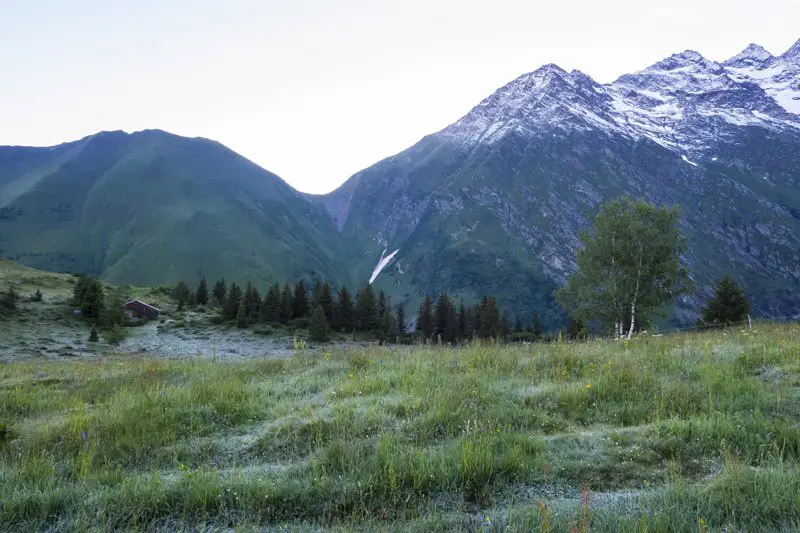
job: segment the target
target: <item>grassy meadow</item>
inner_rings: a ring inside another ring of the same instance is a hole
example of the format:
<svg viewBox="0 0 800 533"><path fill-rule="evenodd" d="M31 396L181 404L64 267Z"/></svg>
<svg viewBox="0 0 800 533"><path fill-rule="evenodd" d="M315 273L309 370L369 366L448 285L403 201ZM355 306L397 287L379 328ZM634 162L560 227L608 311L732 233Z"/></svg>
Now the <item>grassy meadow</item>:
<svg viewBox="0 0 800 533"><path fill-rule="evenodd" d="M453 349L430 347L362 347L298 354L285 360L255 358L236 362L205 360L157 360L131 355L55 360L30 359L0 365L0 530L99 531L115 530L548 531L797 531L800 526L800 326L759 325L753 329L639 338L629 342L562 343L505 346L485 344Z"/></svg>

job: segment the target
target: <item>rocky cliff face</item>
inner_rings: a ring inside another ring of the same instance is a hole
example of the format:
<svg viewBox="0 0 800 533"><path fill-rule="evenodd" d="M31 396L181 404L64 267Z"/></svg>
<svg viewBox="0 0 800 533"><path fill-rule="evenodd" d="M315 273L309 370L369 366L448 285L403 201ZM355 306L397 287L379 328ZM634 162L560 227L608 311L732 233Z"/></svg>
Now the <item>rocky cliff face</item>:
<svg viewBox="0 0 800 533"><path fill-rule="evenodd" d="M516 79L487 98L456 123L424 139L411 148L357 174L340 189L325 198L351 251L350 268L358 278L367 275L383 247L400 248L397 262L381 283L395 298L415 305L422 294L445 290L470 298L486 292L498 293L514 313L542 312L555 321L562 317L550 294L573 268L579 233L602 202L626 193L662 205L680 204L683 230L690 244L685 258L701 294L680 302L679 315L686 318L699 306L716 278L727 272L744 282L759 314L775 316L800 313L800 42L778 58L754 44L724 63L713 62L690 50L604 85L579 72L548 65Z"/></svg>

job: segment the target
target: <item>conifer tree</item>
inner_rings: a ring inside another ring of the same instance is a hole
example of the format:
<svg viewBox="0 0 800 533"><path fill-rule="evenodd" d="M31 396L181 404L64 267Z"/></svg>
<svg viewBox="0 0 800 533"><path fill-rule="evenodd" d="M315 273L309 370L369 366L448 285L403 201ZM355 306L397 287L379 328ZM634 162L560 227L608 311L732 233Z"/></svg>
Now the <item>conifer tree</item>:
<svg viewBox="0 0 800 533"><path fill-rule="evenodd" d="M93 280L89 277L84 275L79 275L76 282L73 292L72 305L76 307L81 307L83 303L84 297L90 286Z"/></svg>
<svg viewBox="0 0 800 533"><path fill-rule="evenodd" d="M172 292L172 296L178 304L178 310L183 310L185 306L190 303L190 299L191 291L188 285L184 281L180 281L174 288Z"/></svg>
<svg viewBox="0 0 800 533"><path fill-rule="evenodd" d="M517 333L522 333L524 330L521 318L518 314L517 316L514 328L514 332Z"/></svg>
<svg viewBox="0 0 800 533"><path fill-rule="evenodd" d="M41 289L37 289L33 296L29 299L33 302L40 302L43 300L43 296L40 290Z"/></svg>
<svg viewBox="0 0 800 533"><path fill-rule="evenodd" d="M320 301L322 290L322 282L318 278L315 282L311 292L311 309L315 310L318 305L320 305Z"/></svg>
<svg viewBox="0 0 800 533"><path fill-rule="evenodd" d="M441 293L438 297L435 303L434 318L434 338L441 339L442 342L451 342L447 337L447 333L449 314L451 305L451 301L446 293Z"/></svg>
<svg viewBox="0 0 800 533"><path fill-rule="evenodd" d="M242 303L243 298L242 291L234 281L230 286L226 299L225 305L223 309L223 315L225 319L232 320L238 317L239 308Z"/></svg>
<svg viewBox="0 0 800 533"><path fill-rule="evenodd" d="M207 281L205 277L202 277L196 292L196 301L198 305L205 306L208 302L209 297L208 290Z"/></svg>
<svg viewBox="0 0 800 533"><path fill-rule="evenodd" d="M422 335L423 339L431 339L434 334L436 325L434 320L433 309L433 302L430 296L426 296L419 308L416 327L416 330Z"/></svg>
<svg viewBox="0 0 800 533"><path fill-rule="evenodd" d="M714 324L724 325L738 323L746 320L750 310L750 305L742 288L726 274L718 283L715 289L715 294L707 303L702 312L702 322L709 325Z"/></svg>
<svg viewBox="0 0 800 533"><path fill-rule="evenodd" d="M258 319L261 305L261 296L257 289L249 282L248 283L246 290L244 294L245 316L248 321L254 321Z"/></svg>
<svg viewBox="0 0 800 533"><path fill-rule="evenodd" d="M278 284L274 284L269 290L263 302L261 310L261 320L268 323L278 323L281 319L281 296L280 287Z"/></svg>
<svg viewBox="0 0 800 533"><path fill-rule="evenodd" d="M488 339L496 337L501 333L501 319L495 297L488 297L483 298L477 309L478 334L481 338Z"/></svg>
<svg viewBox="0 0 800 533"><path fill-rule="evenodd" d="M342 286L338 293L337 302L334 308L334 325L338 330L351 331L353 327L354 319L353 300L346 286Z"/></svg>
<svg viewBox="0 0 800 533"><path fill-rule="evenodd" d="M9 286L6 292L0 292L0 311L14 311L17 309L17 305L19 298L19 296L13 286Z"/></svg>
<svg viewBox="0 0 800 533"><path fill-rule="evenodd" d="M216 282L213 291L213 295L217 306L224 306L226 303L227 292L226 285L224 278Z"/></svg>
<svg viewBox="0 0 800 533"><path fill-rule="evenodd" d="M247 327L248 323L247 312L247 299L245 293L239 300L239 305L237 310L236 317L238 327L243 328Z"/></svg>
<svg viewBox="0 0 800 533"><path fill-rule="evenodd" d="M477 324L478 326L476 311L477 313L476 307L468 306L465 311L466 319L465 317L466 326L466 330L462 334L463 339L471 340L476 336L478 329Z"/></svg>
<svg viewBox="0 0 800 533"><path fill-rule="evenodd" d="M294 313L293 318L306 318L309 314L309 303L307 290L303 281L300 281L295 285L293 307Z"/></svg>
<svg viewBox="0 0 800 533"><path fill-rule="evenodd" d="M535 312L533 316L532 332L534 340L540 340L543 335L541 324L539 312Z"/></svg>
<svg viewBox="0 0 800 533"><path fill-rule="evenodd" d="M93 325L90 331L89 342L98 342L99 340L98 332L97 327Z"/></svg>
<svg viewBox="0 0 800 533"><path fill-rule="evenodd" d="M379 325L379 317L377 311L377 305L375 295L371 285L367 285L366 287L358 291L356 301L356 308L357 326L359 330L369 331L377 329Z"/></svg>
<svg viewBox="0 0 800 533"><path fill-rule="evenodd" d="M382 318L386 312L387 306L387 300L386 295L382 289L379 293L377 303L377 312L378 316L382 319Z"/></svg>
<svg viewBox="0 0 800 533"><path fill-rule="evenodd" d="M387 308L383 315L381 322L381 333L385 343L389 343L396 342L398 335L397 323L395 319L394 315L391 311L391 307L387 307Z"/></svg>
<svg viewBox="0 0 800 533"><path fill-rule="evenodd" d="M566 337L571 340L583 340L587 338L589 334L585 324L582 319L570 316L566 330Z"/></svg>
<svg viewBox="0 0 800 533"><path fill-rule="evenodd" d="M405 335L407 331L407 327L404 308L402 304L398 304L396 308L396 321L398 333L400 335Z"/></svg>
<svg viewBox="0 0 800 533"><path fill-rule="evenodd" d="M309 331L310 339L314 342L325 342L329 340L330 336L330 327L326 318L324 310L321 305L318 305L313 313L309 326Z"/></svg>
<svg viewBox="0 0 800 533"><path fill-rule="evenodd" d="M467 339L470 337L468 329L467 310L462 300L462 302L459 307L458 314L458 337L463 340Z"/></svg>
<svg viewBox="0 0 800 533"><path fill-rule="evenodd" d="M449 304L447 312L447 319L445 332L442 338L445 343L454 343L458 342L460 338L460 334L458 318L458 313L452 300Z"/></svg>
<svg viewBox="0 0 800 533"><path fill-rule="evenodd" d="M502 312L500 322L500 334L505 340L510 335L511 331L510 323L509 322L509 318L506 312Z"/></svg>
<svg viewBox="0 0 800 533"><path fill-rule="evenodd" d="M83 296L83 300L81 303L81 315L88 318L96 320L100 317L103 312L104 306L104 290L102 284L97 280L91 280L86 291Z"/></svg>
<svg viewBox="0 0 800 533"><path fill-rule="evenodd" d="M326 281L321 286L317 305L322 306L327 320L329 324L333 322L333 296L330 284Z"/></svg>
<svg viewBox="0 0 800 533"><path fill-rule="evenodd" d="M285 324L294 318L294 296L291 287L288 282L284 286L281 299L281 322Z"/></svg>

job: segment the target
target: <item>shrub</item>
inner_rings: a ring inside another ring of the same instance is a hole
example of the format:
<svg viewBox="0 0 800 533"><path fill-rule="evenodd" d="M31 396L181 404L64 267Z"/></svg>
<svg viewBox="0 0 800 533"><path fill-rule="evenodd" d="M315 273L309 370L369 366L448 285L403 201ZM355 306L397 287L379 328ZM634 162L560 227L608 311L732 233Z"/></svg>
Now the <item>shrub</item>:
<svg viewBox="0 0 800 533"><path fill-rule="evenodd" d="M292 320L291 324L290 324L293 329L308 329L310 324L308 319L304 318L298 318L293 320Z"/></svg>

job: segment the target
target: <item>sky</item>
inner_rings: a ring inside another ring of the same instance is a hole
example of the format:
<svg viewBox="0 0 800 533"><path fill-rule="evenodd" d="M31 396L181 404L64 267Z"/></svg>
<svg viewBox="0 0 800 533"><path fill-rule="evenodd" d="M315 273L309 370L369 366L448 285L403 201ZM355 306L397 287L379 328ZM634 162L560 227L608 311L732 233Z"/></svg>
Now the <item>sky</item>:
<svg viewBox="0 0 800 533"><path fill-rule="evenodd" d="M34 1L0 0L0 145L50 146L106 130L162 129L179 135L212 138L278 175L302 192L323 193L333 190L353 174L457 120L495 90L520 75L548 63L579 70L604 83L624 73L639 70L671 54L691 48L714 60L724 60L755 41L777 56L800 38L800 0L251 0L208 1L202 0L38 0Z"/></svg>

